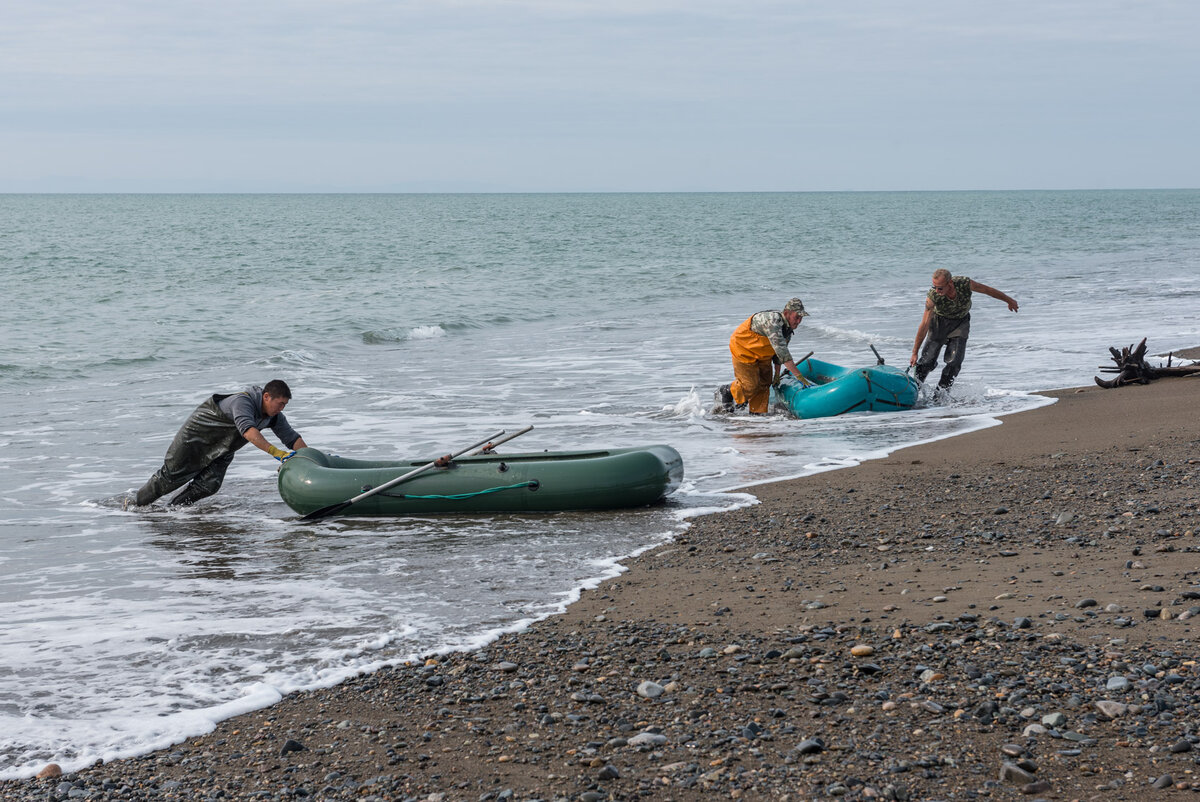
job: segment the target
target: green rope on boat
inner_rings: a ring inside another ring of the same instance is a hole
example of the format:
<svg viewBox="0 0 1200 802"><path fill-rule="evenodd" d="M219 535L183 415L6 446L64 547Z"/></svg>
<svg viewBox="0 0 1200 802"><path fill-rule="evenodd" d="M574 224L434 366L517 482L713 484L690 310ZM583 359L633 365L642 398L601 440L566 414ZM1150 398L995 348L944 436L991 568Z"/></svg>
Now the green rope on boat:
<svg viewBox="0 0 1200 802"><path fill-rule="evenodd" d="M540 481L535 480L516 484L490 488L474 492L448 495L434 494L427 495L380 493L380 495L396 498L423 499L462 500L466 500L477 496L504 491L529 487L535 489L540 486Z"/></svg>

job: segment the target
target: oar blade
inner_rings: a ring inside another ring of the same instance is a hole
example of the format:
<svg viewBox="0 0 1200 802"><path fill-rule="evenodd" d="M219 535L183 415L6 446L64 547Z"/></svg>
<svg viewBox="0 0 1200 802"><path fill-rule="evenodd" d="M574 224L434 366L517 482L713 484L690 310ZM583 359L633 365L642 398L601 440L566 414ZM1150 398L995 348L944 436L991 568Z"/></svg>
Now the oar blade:
<svg viewBox="0 0 1200 802"><path fill-rule="evenodd" d="M351 501L345 501L326 506L302 516L300 520L305 521L309 521L321 519L335 514L350 506Z"/></svg>

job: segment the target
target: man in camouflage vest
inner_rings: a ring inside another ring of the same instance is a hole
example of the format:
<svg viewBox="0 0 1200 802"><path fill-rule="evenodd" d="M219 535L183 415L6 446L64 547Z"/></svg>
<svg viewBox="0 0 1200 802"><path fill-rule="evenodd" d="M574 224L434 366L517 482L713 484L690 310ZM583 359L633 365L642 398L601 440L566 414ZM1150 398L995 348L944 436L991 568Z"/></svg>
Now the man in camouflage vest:
<svg viewBox="0 0 1200 802"><path fill-rule="evenodd" d="M979 292L1005 302L1012 312L1018 312L1018 302L1003 292L963 276L952 276L948 270L941 268L932 273L932 287L927 293L924 314L918 328L909 366L916 366L916 378L922 382L937 364L940 350L945 346L944 365L938 385L939 390L944 391L950 387L961 369L970 327L970 313L973 292Z"/></svg>

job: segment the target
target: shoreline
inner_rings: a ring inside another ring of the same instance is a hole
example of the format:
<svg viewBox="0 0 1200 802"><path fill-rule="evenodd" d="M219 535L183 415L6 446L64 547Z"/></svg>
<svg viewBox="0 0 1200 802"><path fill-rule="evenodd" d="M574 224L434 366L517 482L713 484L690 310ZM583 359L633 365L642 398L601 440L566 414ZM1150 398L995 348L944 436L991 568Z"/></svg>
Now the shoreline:
<svg viewBox="0 0 1200 802"><path fill-rule="evenodd" d="M930 440L925 440L903 446L882 457L871 458L849 466L841 466L812 473L802 473L779 479L767 479L745 485L737 485L717 491L732 494L745 492L764 485L785 483L802 479L821 473L849 469L868 462L887 458L902 450L931 444L943 440L966 436L982 430L1003 424L1003 419L1036 411L1050 404L1041 404L1037 406L1016 412L994 416L995 424L959 433L954 433ZM1060 396L1094 390L1094 385L1057 387L1028 391L1028 395L1053 399L1055 404ZM1173 358L1200 361L1200 346L1151 355L1152 359L1165 359L1169 356Z"/></svg>
<svg viewBox="0 0 1200 802"><path fill-rule="evenodd" d="M1169 786L1200 788L1193 750L1200 752L1200 668L1195 661L1200 579L1197 539L1196 489L1200 460L1194 413L1200 382L1173 378L1144 386L1046 391L1058 402L1000 418L1002 424L902 449L852 467L752 486L759 504L694 519L677 539L624 561L626 572L582 594L567 610L476 650L360 676L329 689L290 694L276 705L221 722L213 732L148 755L91 767L64 778L0 781L4 799L42 799L66 781L100 799L197 798L218 787L226 798L479 799L779 798L1019 798L1022 789L1054 798L1156 799Z"/></svg>

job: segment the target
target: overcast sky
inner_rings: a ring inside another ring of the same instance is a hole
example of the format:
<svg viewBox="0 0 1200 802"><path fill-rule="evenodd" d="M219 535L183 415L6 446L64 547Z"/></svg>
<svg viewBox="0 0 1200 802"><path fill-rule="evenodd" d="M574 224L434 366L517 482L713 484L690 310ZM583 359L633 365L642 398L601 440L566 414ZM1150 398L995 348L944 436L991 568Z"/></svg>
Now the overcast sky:
<svg viewBox="0 0 1200 802"><path fill-rule="evenodd" d="M756 191L1200 187L1200 2L1193 0L559 0L6 0L0 7L0 192L87 191L303 192L314 191Z"/></svg>

